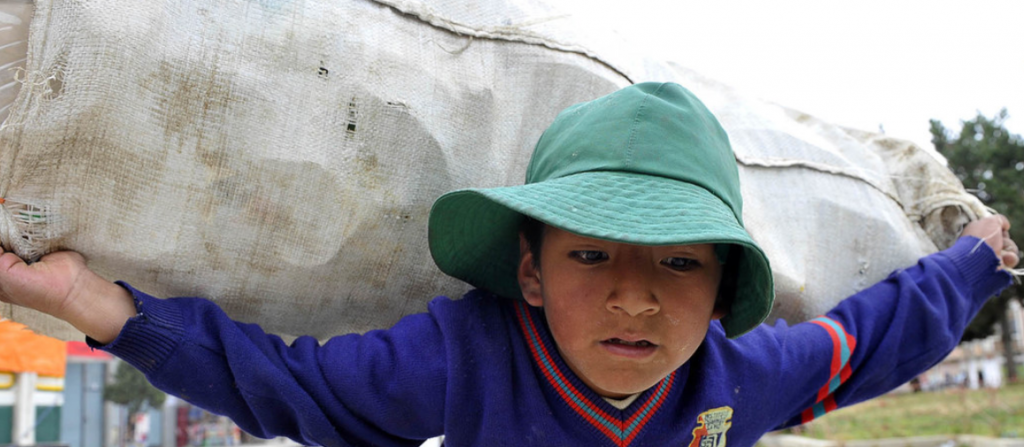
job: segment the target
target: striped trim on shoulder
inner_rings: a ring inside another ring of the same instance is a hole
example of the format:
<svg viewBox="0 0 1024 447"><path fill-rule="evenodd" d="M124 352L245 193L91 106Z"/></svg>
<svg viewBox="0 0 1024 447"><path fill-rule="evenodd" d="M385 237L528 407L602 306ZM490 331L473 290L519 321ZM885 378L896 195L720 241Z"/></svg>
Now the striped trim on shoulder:
<svg viewBox="0 0 1024 447"><path fill-rule="evenodd" d="M814 405L801 413L801 422L806 423L836 409L837 405L834 399L834 393L850 376L852 372L850 364L850 359L856 346L856 340L852 335L848 334L842 324L828 317L821 316L810 321L809 323L822 327L831 337L833 344L833 353L831 362L829 379L819 391Z"/></svg>

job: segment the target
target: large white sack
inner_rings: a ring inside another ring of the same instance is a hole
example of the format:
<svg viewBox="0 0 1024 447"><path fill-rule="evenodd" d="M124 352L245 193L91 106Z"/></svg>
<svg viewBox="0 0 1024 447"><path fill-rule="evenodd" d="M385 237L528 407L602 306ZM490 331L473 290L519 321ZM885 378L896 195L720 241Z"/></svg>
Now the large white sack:
<svg viewBox="0 0 1024 447"><path fill-rule="evenodd" d="M519 184L534 142L559 109L644 80L674 80L695 91L720 118L736 149L746 202L744 219L775 267L779 295L775 315L800 320L818 314L852 292L952 240L962 221L984 212L937 159L907 143L840 128L787 109L748 98L689 72L644 59L603 33L590 33L563 13L540 2L456 2L299 0L204 0L133 2L125 0L40 0L32 25L24 84L0 133L0 242L28 258L59 249L80 250L99 273L161 296L196 295L214 298L232 316L281 333L323 336L388 326L403 315L421 311L434 294L460 295L467 287L438 273L426 251L426 214L435 197L452 188ZM23 309L4 306L0 313L55 337L80 337L69 326Z"/></svg>
<svg viewBox="0 0 1024 447"><path fill-rule="evenodd" d="M2 0L0 4L0 122L4 121L20 89L20 85L15 78L18 70L24 67L27 50L27 43L29 27L34 7L33 3L29 0Z"/></svg>
<svg viewBox="0 0 1024 447"><path fill-rule="evenodd" d="M934 150L925 150L906 141L829 124L795 110L746 98L723 86L677 66L678 78L692 89L717 116L728 133L739 165L744 206L744 221L749 232L764 249L771 262L777 297L769 322L781 317L796 323L825 313L842 299L881 280L894 270L912 265L921 257L952 245L966 223L990 213L976 197L965 193L963 186Z"/></svg>

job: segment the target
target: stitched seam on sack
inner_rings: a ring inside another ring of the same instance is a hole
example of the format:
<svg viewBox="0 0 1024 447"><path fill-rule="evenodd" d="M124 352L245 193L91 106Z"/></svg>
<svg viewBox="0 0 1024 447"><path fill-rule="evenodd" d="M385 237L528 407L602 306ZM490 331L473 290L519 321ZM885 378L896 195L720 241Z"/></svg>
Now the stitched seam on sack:
<svg viewBox="0 0 1024 447"><path fill-rule="evenodd" d="M630 76L610 62L606 61L598 56L592 51L582 46L565 43L545 37L539 34L526 33L516 34L508 32L503 33L502 30L514 30L516 26L509 26L492 29L480 29L440 16L428 10L420 10L407 4L403 5L396 1L378 0L369 0L393 9L401 13L415 18L436 28L448 31L460 36L466 35L477 38L514 42L543 46L553 50L582 55L606 67L622 77L632 84L634 82Z"/></svg>
<svg viewBox="0 0 1024 447"><path fill-rule="evenodd" d="M900 199L873 181L848 170L807 161L794 160L774 161L766 159L762 159L744 158L736 155L736 160L741 164L747 166L770 168L803 168L825 173L839 175L863 182L875 189L881 192L887 197L895 202L902 209L906 210L906 208Z"/></svg>

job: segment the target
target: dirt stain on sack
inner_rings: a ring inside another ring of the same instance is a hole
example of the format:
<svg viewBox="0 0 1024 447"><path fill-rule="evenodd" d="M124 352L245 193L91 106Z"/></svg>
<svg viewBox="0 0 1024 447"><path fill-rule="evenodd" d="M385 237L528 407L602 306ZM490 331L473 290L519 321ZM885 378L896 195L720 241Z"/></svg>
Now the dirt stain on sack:
<svg viewBox="0 0 1024 447"><path fill-rule="evenodd" d="M241 103L241 98L233 94L231 77L218 69L216 55L205 68L183 69L179 68L196 64L176 63L161 61L159 65L142 84L156 93L158 107L156 112L167 138L179 140L179 146L193 138L197 139L197 146L201 148L208 129L217 129L223 126L225 119L236 104Z"/></svg>
<svg viewBox="0 0 1024 447"><path fill-rule="evenodd" d="M55 179L55 191L76 191L62 204L63 214L76 220L68 222L77 234L104 233L106 240L127 243L143 236L145 229L138 223L151 207L153 198L164 194L161 183L153 180L153 173L166 170L167 159L164 151L150 151L127 145L121 139L108 135L109 129L116 126L116 120L100 109L80 111L81 117L74 126L67 127L58 144L61 153L52 157L53 171L64 173ZM99 213L96 209L119 210L119 212ZM97 208L96 198L103 198L102 207Z"/></svg>
<svg viewBox="0 0 1024 447"><path fill-rule="evenodd" d="M362 173L370 174L379 169L380 163L376 154L368 152L361 152L357 155L356 160Z"/></svg>
<svg viewBox="0 0 1024 447"><path fill-rule="evenodd" d="M219 244L230 240L233 252L221 249L222 258L245 264L247 268L262 275L274 275L284 266L320 265L334 257L340 244L340 234L346 220L342 213L346 207L339 203L340 188L333 174L315 163L277 160L258 160L234 168L235 174L218 179L210 183L206 201L202 206L205 232L204 240Z"/></svg>

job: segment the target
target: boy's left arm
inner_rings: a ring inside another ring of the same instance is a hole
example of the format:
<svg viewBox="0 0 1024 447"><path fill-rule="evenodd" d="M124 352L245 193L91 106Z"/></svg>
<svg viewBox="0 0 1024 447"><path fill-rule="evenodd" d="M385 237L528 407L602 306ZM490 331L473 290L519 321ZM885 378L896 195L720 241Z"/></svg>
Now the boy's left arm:
<svg viewBox="0 0 1024 447"><path fill-rule="evenodd" d="M787 419L781 426L791 426L809 421L839 407L847 406L878 396L903 384L942 360L957 346L966 327L986 301L1011 283L1010 270L1020 261L1016 246L1007 234L1009 223L1000 215L974 222L965 229L960 240L950 249L922 258L917 265L894 272L885 280L845 300L826 315L790 328L778 327L771 330L780 358L781 382L778 389L786 391L791 404L801 412ZM819 374L813 364L821 364L824 368Z"/></svg>

